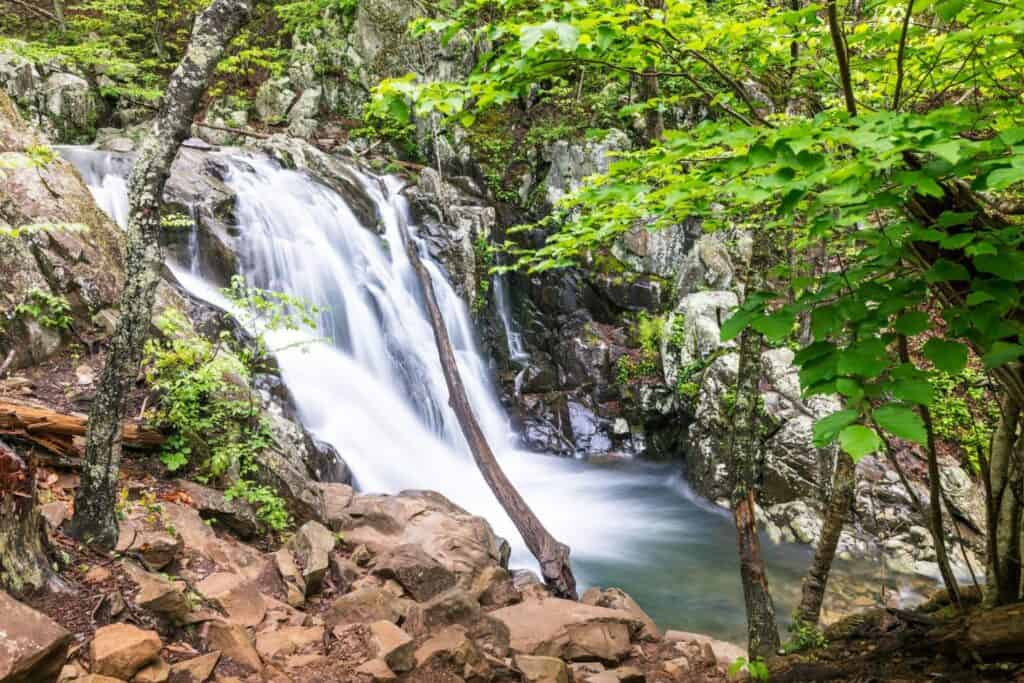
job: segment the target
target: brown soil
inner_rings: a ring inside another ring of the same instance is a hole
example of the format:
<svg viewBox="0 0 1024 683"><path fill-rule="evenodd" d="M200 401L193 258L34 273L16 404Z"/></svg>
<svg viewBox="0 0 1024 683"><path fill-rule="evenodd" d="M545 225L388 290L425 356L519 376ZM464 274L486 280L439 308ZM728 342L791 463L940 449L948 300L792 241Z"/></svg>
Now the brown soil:
<svg viewBox="0 0 1024 683"><path fill-rule="evenodd" d="M969 651L959 634L965 619L979 615L977 605L969 606L967 614L961 615L944 603L944 590L937 597L916 612L887 609L876 609L844 619L825 631L829 644L822 649L776 658L769 663L772 683L808 683L814 681L827 681L855 683L909 683L943 681L954 683L1024 682L1024 661L1020 658L983 658ZM1020 652L1024 655L1024 642Z"/></svg>

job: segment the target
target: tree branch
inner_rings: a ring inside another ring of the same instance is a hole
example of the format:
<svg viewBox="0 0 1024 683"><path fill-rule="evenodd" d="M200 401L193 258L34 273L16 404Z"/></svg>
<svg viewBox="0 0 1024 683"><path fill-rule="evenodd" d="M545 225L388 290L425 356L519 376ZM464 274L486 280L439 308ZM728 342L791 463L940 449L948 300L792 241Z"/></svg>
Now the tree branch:
<svg viewBox="0 0 1024 683"><path fill-rule="evenodd" d="M852 116L857 116L857 108L852 85L852 80L845 41L838 16L836 0L829 0L827 7L828 20L831 37L836 54L847 112Z"/></svg>
<svg viewBox="0 0 1024 683"><path fill-rule="evenodd" d="M52 13L40 7L31 4L23 0L7 0L7 1L19 6L37 15L52 21L58 21L57 17Z"/></svg>
<svg viewBox="0 0 1024 683"><path fill-rule="evenodd" d="M904 77L905 53L909 26L913 8L914 0L908 0L908 3L902 24L896 63L897 73L897 78L894 90L892 109L895 111L899 109L902 88Z"/></svg>

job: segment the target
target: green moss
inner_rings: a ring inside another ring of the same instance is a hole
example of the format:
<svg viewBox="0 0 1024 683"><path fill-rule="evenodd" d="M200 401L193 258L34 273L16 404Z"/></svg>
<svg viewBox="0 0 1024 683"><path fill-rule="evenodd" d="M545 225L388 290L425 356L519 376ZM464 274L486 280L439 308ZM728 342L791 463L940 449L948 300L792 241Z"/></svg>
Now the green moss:
<svg viewBox="0 0 1024 683"><path fill-rule="evenodd" d="M936 436L960 447L966 462L975 472L979 471L978 453L987 452L992 434L999 419L999 409L995 400L986 393L986 378L981 371L969 367L957 375L939 373L931 379L935 392L935 397L932 408L932 416Z"/></svg>

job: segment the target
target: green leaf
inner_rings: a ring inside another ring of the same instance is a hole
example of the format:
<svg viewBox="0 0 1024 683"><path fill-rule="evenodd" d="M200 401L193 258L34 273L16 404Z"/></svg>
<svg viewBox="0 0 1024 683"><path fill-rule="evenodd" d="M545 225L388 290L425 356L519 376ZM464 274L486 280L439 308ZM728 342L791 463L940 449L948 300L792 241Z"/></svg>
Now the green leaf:
<svg viewBox="0 0 1024 683"><path fill-rule="evenodd" d="M973 257L973 263L979 271L995 275L1003 279L1013 282L1024 281L1024 255L1017 253L1010 252L1006 253L980 255Z"/></svg>
<svg viewBox="0 0 1024 683"><path fill-rule="evenodd" d="M901 334L907 336L913 336L924 332L930 328L930 319L926 313L919 311L912 311L902 316L894 322L894 329Z"/></svg>
<svg viewBox="0 0 1024 683"><path fill-rule="evenodd" d="M934 397L934 391L930 382L926 379L904 379L891 382L887 387L894 397L898 399L922 405L930 405Z"/></svg>
<svg viewBox="0 0 1024 683"><path fill-rule="evenodd" d="M926 147L927 151L947 161L951 164L957 164L960 159L960 144L954 140L950 140L945 142L939 143Z"/></svg>
<svg viewBox="0 0 1024 683"><path fill-rule="evenodd" d="M1024 347L1018 344L1000 341L996 341L993 345L990 351L984 355L983 361L987 369L991 369L1019 359L1024 353Z"/></svg>
<svg viewBox="0 0 1024 683"><path fill-rule="evenodd" d="M1002 190L1011 185L1024 180L1024 167L1016 167L1001 168L992 171L985 177L985 185L988 190Z"/></svg>
<svg viewBox="0 0 1024 683"><path fill-rule="evenodd" d="M926 280L930 283L934 283L950 281L966 281L970 279L970 275L966 268L960 264L944 259L939 259L933 265L925 274Z"/></svg>
<svg viewBox="0 0 1024 683"><path fill-rule="evenodd" d="M744 310L737 310L734 314L724 321L721 327L720 334L721 341L730 341L736 337L750 324L751 320L755 317L756 313Z"/></svg>
<svg viewBox="0 0 1024 683"><path fill-rule="evenodd" d="M781 310L771 315L755 319L751 325L754 329L763 334L770 340L777 341L785 338L791 333L795 319L795 313L787 310Z"/></svg>
<svg viewBox="0 0 1024 683"><path fill-rule="evenodd" d="M968 347L960 342L952 342L936 338L927 341L922 350L923 355L940 370L953 374L957 374L962 371L966 364L968 356Z"/></svg>
<svg viewBox="0 0 1024 683"><path fill-rule="evenodd" d="M879 377L890 364L890 359L883 353L884 349L875 344L861 344L846 349L840 353L837 370L840 374L858 376L866 378Z"/></svg>
<svg viewBox="0 0 1024 683"><path fill-rule="evenodd" d="M923 445L927 443L927 434L924 423L919 414L907 406L891 403L874 409L872 415L879 426L902 439Z"/></svg>
<svg viewBox="0 0 1024 683"><path fill-rule="evenodd" d="M846 410L838 411L816 421L813 426L812 430L813 438L813 444L819 448L827 446L834 441L841 430L856 421L859 416L859 411L848 409Z"/></svg>
<svg viewBox="0 0 1024 683"><path fill-rule="evenodd" d="M839 433L839 440L840 446L856 463L864 457L878 451L882 445L880 438L873 429L860 425L849 425Z"/></svg>

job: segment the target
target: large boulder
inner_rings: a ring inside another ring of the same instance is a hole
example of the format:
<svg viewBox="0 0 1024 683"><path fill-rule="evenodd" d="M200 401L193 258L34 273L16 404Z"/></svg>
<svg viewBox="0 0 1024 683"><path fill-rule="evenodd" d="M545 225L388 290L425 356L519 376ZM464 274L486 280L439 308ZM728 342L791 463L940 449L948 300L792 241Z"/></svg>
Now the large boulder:
<svg viewBox="0 0 1024 683"><path fill-rule="evenodd" d="M530 600L494 611L491 616L505 624L509 630L511 650L520 654L557 657L569 661L599 661L617 664L631 651L630 632L642 629L642 623L631 613L565 600L552 598L543 600Z"/></svg>
<svg viewBox="0 0 1024 683"><path fill-rule="evenodd" d="M400 546L412 545L417 547L468 586L483 569L493 564L506 565L508 557L508 544L496 536L490 526L484 519L469 514L438 493L426 491L407 491L394 496L365 495L355 497L347 510L349 519L343 528L345 540L353 545L364 544L377 555Z"/></svg>
<svg viewBox="0 0 1024 683"><path fill-rule="evenodd" d="M23 122L7 95L0 91L0 152L15 166L0 173L0 195L8 200L0 204L0 229L22 230L17 239L0 239L0 315L7 323L0 327L0 356L6 357L9 350L15 350L14 368L39 363L59 349L66 329L73 329L80 339L94 339L109 333L104 323L119 300L122 278L123 232L97 207L87 186L69 163L58 157L48 161L29 155L30 150L46 149L47 142ZM67 304L68 322L48 322L19 307L28 304L48 310L61 301ZM48 224L52 229L36 231L26 228Z"/></svg>
<svg viewBox="0 0 1024 683"><path fill-rule="evenodd" d="M4 592L0 592L0 681L7 683L49 683L55 681L65 662L71 641L71 634L47 616L20 603Z"/></svg>

